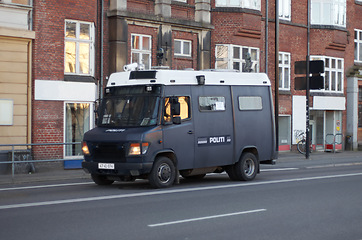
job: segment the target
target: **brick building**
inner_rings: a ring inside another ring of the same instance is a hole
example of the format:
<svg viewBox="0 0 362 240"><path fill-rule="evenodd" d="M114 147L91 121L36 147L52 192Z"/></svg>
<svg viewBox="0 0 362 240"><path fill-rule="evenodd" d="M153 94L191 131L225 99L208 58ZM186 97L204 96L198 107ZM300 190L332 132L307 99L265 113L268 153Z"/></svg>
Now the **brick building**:
<svg viewBox="0 0 362 240"><path fill-rule="evenodd" d="M77 142L81 140L83 132L93 127L93 102L102 95L102 89L98 87L106 84L106 77L113 72L123 71L124 65L134 62L144 63L146 69L159 65L168 66L172 69L182 69L186 68L201 69L215 68L220 69L236 69L243 71L266 72L275 83L275 1L259 0L112 0L87 1L83 0L47 1L34 0L33 28L36 34L33 44L33 67L32 142ZM280 150L290 150L300 137L300 133L305 132L305 91L295 90L294 77L294 62L305 60L308 50L312 60L323 60L325 64L324 89L311 91L311 105L310 118L312 141L315 147L322 150L331 139L337 136L337 141L344 140L342 136L350 135L355 148L357 143L362 120L358 120L358 108L362 119L362 101L358 96L358 87L361 81L362 49L362 0L311 0L310 43L307 42L308 28L308 14L307 1L287 0L279 0L279 7L279 142ZM80 154L80 150L72 147L52 149L55 153L66 157Z"/></svg>
<svg viewBox="0 0 362 240"><path fill-rule="evenodd" d="M81 141L84 132L93 127L94 119L93 109L97 94L97 87L103 74L103 62L101 67L101 61L104 57L100 48L101 31L105 31L101 19L101 11L102 7L100 1L76 0L66 0L62 1L50 0L44 1L34 0L33 26L36 36L33 45L33 84L32 125L32 143L45 143L64 142L69 143ZM64 148L60 146L44 147L33 147L34 158L59 158L80 155L80 145L69 145Z"/></svg>

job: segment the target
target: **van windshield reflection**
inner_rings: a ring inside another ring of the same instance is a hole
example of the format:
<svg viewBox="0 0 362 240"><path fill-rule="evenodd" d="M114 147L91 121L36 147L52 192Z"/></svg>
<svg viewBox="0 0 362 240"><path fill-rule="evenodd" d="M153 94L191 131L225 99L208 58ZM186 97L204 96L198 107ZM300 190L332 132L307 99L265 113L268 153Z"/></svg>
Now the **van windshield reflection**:
<svg viewBox="0 0 362 240"><path fill-rule="evenodd" d="M160 98L156 96L123 96L121 97L113 97L104 99L100 114L99 125L103 126L114 127L130 127L149 126L156 125L157 121Z"/></svg>

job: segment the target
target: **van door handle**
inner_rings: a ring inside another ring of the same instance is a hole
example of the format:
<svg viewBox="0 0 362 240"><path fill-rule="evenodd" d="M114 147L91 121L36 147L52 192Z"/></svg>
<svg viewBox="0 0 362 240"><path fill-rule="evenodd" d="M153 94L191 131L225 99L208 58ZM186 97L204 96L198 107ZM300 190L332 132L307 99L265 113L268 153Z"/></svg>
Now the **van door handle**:
<svg viewBox="0 0 362 240"><path fill-rule="evenodd" d="M193 134L193 132L194 131L190 130L189 129L188 134Z"/></svg>

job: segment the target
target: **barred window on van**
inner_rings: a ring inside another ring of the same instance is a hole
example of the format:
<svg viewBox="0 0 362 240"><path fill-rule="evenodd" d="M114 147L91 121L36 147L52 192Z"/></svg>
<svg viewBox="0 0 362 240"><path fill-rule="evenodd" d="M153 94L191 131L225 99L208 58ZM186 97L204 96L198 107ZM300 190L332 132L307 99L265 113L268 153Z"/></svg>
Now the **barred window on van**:
<svg viewBox="0 0 362 240"><path fill-rule="evenodd" d="M262 98L259 96L241 96L238 98L239 102L239 110L243 111L244 110L262 110Z"/></svg>
<svg viewBox="0 0 362 240"><path fill-rule="evenodd" d="M225 111L226 107L225 106L225 99L224 97L212 96L201 96L203 97L199 97L199 107L200 111Z"/></svg>

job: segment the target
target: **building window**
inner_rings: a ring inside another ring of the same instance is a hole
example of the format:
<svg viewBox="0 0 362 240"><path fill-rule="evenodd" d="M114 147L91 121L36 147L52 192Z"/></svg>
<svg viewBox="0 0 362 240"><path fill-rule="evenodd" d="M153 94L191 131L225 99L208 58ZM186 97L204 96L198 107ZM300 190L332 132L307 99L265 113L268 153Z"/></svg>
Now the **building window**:
<svg viewBox="0 0 362 240"><path fill-rule="evenodd" d="M312 14L311 21L312 24L323 25L332 25L345 27L346 25L346 0L312 0L311 9Z"/></svg>
<svg viewBox="0 0 362 240"><path fill-rule="evenodd" d="M344 59L342 58L338 58L322 56L311 56L311 60L323 60L325 64L325 73L321 75L324 76L324 89L320 90L316 90L316 91L337 92L343 92L343 88L344 64Z"/></svg>
<svg viewBox="0 0 362 240"><path fill-rule="evenodd" d="M92 107L90 103L65 103L65 143L72 143L81 142L83 138L84 133L89 130L90 130L92 121L91 108ZM81 146L80 144L73 144L69 145L66 145L65 150L65 157L74 156L78 156L82 155Z"/></svg>
<svg viewBox="0 0 362 240"><path fill-rule="evenodd" d="M89 75L93 75L94 63L94 27L93 23L76 21L72 20L66 20L65 23L65 74Z"/></svg>
<svg viewBox="0 0 362 240"><path fill-rule="evenodd" d="M290 53L280 52L279 55L279 89L284 90L290 90L290 64L291 60Z"/></svg>
<svg viewBox="0 0 362 240"><path fill-rule="evenodd" d="M355 62L361 62L362 64L362 30L355 29L354 46L354 58Z"/></svg>
<svg viewBox="0 0 362 240"><path fill-rule="evenodd" d="M151 50L152 46L151 41L151 36L146 35L132 34L131 37L131 63L135 63L144 64L146 70L151 68Z"/></svg>
<svg viewBox="0 0 362 240"><path fill-rule="evenodd" d="M192 44L191 41L185 40L180 40L176 39L174 42L174 53L176 56L180 56L191 57L191 48Z"/></svg>
<svg viewBox="0 0 362 240"><path fill-rule="evenodd" d="M291 0L280 0L279 5L280 3L279 10L279 15L280 19L285 20L291 21Z"/></svg>
<svg viewBox="0 0 362 240"><path fill-rule="evenodd" d="M215 69L233 69L238 70L244 72L259 72L259 48L247 47L242 46L227 44L229 45L216 45L216 49L215 54L216 54L216 58Z"/></svg>
<svg viewBox="0 0 362 240"><path fill-rule="evenodd" d="M362 102L362 86L359 86L359 92L358 97L358 101Z"/></svg>
<svg viewBox="0 0 362 240"><path fill-rule="evenodd" d="M261 2L260 0L216 0L216 7L234 7L247 8L251 9L260 10Z"/></svg>

